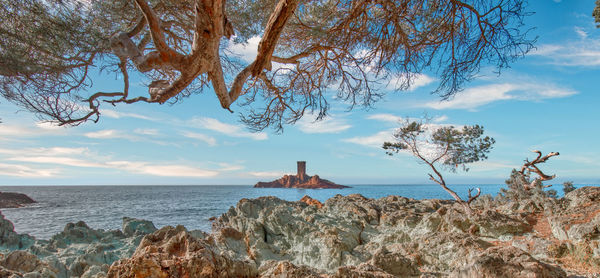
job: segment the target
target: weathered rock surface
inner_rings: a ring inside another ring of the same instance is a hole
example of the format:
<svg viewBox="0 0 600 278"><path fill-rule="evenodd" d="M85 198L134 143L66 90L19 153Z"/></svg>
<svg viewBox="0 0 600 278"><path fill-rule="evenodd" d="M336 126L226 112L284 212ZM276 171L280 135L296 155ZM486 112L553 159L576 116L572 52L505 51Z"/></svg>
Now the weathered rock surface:
<svg viewBox="0 0 600 278"><path fill-rule="evenodd" d="M121 277L411 277L568 277L592 277L593 273L600 273L600 247L598 235L599 188L581 188L570 193L562 199L548 202L543 211L529 212L504 204L474 204L477 214L469 217L453 201L435 200L417 200L396 196L370 200L360 195L336 196L322 203L307 197L295 203L272 197L244 199L213 222L212 234L188 230L181 226L156 229L151 222L125 218L122 231L92 230L83 222L67 225L64 231L48 241L36 241L21 250L6 253L0 262L0 277L84 277L88 278ZM9 258L23 258L27 264L4 263ZM2 230L12 238L22 236ZM1 227L13 228L7 224L0 221Z"/></svg>
<svg viewBox="0 0 600 278"><path fill-rule="evenodd" d="M0 208L18 208L28 204L36 203L37 202L25 194L20 193L8 192L0 192Z"/></svg>
<svg viewBox="0 0 600 278"><path fill-rule="evenodd" d="M225 256L217 254L215 246L208 241L193 237L183 226L173 227L167 226L154 233L149 235L144 238L131 258L118 261L113 264L108 273L109 278L163 277L256 277L258 273L254 262L248 262L233 260Z"/></svg>
<svg viewBox="0 0 600 278"><path fill-rule="evenodd" d="M71 223L67 224L62 232L47 240L38 240L28 235L20 235L15 232L13 224L0 215L0 251L5 254L0 263L0 277L33 277L54 277L58 278L77 277L98 278L105 277L110 265L119 259L132 256L144 235L157 230L150 221L129 218L123 218L123 230L128 232L126 234L118 230L108 231L92 229L83 222Z"/></svg>

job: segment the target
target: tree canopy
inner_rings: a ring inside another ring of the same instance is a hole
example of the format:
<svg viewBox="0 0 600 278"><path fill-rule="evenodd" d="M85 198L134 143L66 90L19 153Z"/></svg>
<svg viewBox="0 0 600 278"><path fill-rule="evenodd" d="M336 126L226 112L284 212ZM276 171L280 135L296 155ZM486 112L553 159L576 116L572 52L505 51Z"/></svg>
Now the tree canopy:
<svg viewBox="0 0 600 278"><path fill-rule="evenodd" d="M460 169L468 172L467 164L487 159L487 155L492 148L495 140L489 136L483 137L484 129L482 126L476 125L459 128L452 126L442 126L429 123L427 119L419 121L412 121L408 120L404 121L394 134L395 142L384 142L383 147L389 156L402 151L406 151L411 154L430 167L434 173L429 175L430 179L437 183L463 206L467 212L471 213L469 204L480 195L480 190L478 187L475 195L471 195L472 189L469 192L467 201L462 200L458 194L447 186L446 182L436 165L440 165L441 167L450 171L455 172Z"/></svg>
<svg viewBox="0 0 600 278"><path fill-rule="evenodd" d="M380 84L399 79L396 90L407 89L418 74L427 72L436 73L439 84L435 92L443 98L451 97L476 75L482 65L493 65L499 70L530 50L535 39L530 37L522 19L527 15L524 0L444 0L440 1L412 0L347 1L341 0L246 0L242 1L206 0L3 0L0 9L0 93L5 99L35 113L44 119L55 121L62 125L77 125L88 120L97 121L101 113L100 104L173 103L200 92L214 92L223 108L231 110L234 103L239 104L240 117L251 129L259 130L270 126L280 131L285 123L294 123L308 111L324 118L329 107L327 92L332 92L351 107L358 105L369 106L383 95ZM260 36L257 55L252 62L246 63L228 51L227 46L233 43L244 43L254 36ZM91 71L115 72L123 82L121 90L101 90L102 84L95 84L91 92L94 76ZM148 92L131 92L130 81L131 74L143 74L147 82Z"/></svg>

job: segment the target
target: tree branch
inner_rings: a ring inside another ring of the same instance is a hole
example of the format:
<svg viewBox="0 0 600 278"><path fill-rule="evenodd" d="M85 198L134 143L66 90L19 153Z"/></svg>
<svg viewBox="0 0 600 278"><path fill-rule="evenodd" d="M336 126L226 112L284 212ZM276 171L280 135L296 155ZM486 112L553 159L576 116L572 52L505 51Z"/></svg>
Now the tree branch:
<svg viewBox="0 0 600 278"><path fill-rule="evenodd" d="M298 4L299 0L280 0L277 5L274 11L271 15L265 29L265 31L258 46L258 53L250 73L254 76L258 76L263 69L271 70L271 60L273 52L277 44L277 42L284 27L288 20L295 10Z"/></svg>

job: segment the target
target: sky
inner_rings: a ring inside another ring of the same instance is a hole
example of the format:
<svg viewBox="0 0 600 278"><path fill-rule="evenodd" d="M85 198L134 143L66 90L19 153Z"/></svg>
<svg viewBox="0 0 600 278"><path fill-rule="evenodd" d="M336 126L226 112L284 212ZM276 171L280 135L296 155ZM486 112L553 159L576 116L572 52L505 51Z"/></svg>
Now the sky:
<svg viewBox="0 0 600 278"><path fill-rule="evenodd" d="M478 124L484 126L486 134L496 139L496 143L487 160L471 164L468 172L442 173L449 184L500 184L507 178L513 168L519 168L525 158L535 158L531 150L561 153L539 167L547 174L556 174L555 183L571 180L577 184L600 184L600 127L600 96L597 85L600 77L600 29L596 28L591 15L595 0L537 0L529 2L529 10L536 13L525 19L526 26L535 27L531 34L539 37L534 50L497 75L491 68L483 67L479 77L466 85L465 90L448 101L441 101L439 96L429 94L437 85L436 75L422 75L408 91L390 92L370 110L356 109L349 112L344 104L334 102L329 117L316 123L310 114L294 125L286 126L282 135L270 130L252 133L240 122L238 115L221 109L213 92L196 95L174 105L141 104L105 106L99 123L88 122L76 127L60 127L41 121L34 115L0 99L0 185L220 185L237 184L252 185L259 181L270 181L296 171L296 161L307 161L307 173L344 184L427 184L429 169L407 153L389 157L381 147L383 141L390 141L400 119L420 117L426 113L437 124L458 126ZM256 50L258 38L254 38L246 45L234 46L232 50L249 59ZM111 76L105 76L94 83L107 87L120 85L120 81ZM141 84L134 84L132 90L147 91Z"/></svg>

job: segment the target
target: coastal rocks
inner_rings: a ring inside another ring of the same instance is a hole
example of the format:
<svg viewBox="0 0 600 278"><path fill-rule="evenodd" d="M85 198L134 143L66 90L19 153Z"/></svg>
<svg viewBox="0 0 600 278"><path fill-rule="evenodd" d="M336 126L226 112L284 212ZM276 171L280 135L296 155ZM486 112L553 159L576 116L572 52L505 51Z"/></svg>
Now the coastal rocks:
<svg viewBox="0 0 600 278"><path fill-rule="evenodd" d="M136 219L135 218L123 217L122 231L127 237L149 234L155 232L157 229L151 221Z"/></svg>
<svg viewBox="0 0 600 278"><path fill-rule="evenodd" d="M514 247L492 247L477 255L471 264L464 268L454 272L449 276L454 277L492 277L497 278L528 277L554 277L558 278L563 277L567 277L566 273L558 267L552 266L539 261L523 251Z"/></svg>
<svg viewBox="0 0 600 278"><path fill-rule="evenodd" d="M13 223L6 219L5 218L0 211L0 250L4 250L6 251L23 249L27 248L33 244L35 240L34 238L28 235L21 235L15 232Z"/></svg>
<svg viewBox="0 0 600 278"><path fill-rule="evenodd" d="M13 277L46 277L65 278L72 277L103 278L113 262L132 255L144 235L156 229L152 223L148 221L130 218L123 218L123 228L127 233L118 230L108 231L92 229L83 222L71 223L67 224L62 232L54 236L49 240L37 240L27 235L20 235L14 232L13 224L2 217L0 221L0 233L2 241L0 248L6 251L17 250L5 254L3 259L0 263L4 270L17 276Z"/></svg>
<svg viewBox="0 0 600 278"><path fill-rule="evenodd" d="M109 278L165 277L256 277L258 273L254 263L233 260L225 256L220 255L215 252L215 247L205 240L195 238L182 226L173 227L167 226L144 238L131 258L118 261L113 264L108 273Z"/></svg>
<svg viewBox="0 0 600 278"><path fill-rule="evenodd" d="M454 201L436 200L418 200L396 196L372 199L356 194L345 196L337 195L322 203L307 196L296 202L282 200L274 197L240 200L237 205L213 221L213 231L209 234L198 231L188 231L182 226L157 229L151 222L124 217L122 231L106 231L92 229L82 222L66 225L65 230L48 241L37 241L21 253L7 253L2 259L17 255L33 263L26 269L0 266L0 275L67 278L72 277L96 278L149 277L317 277L325 278L362 277L562 277L600 273L600 242L597 231L600 206L595 198L596 190L583 188L574 191L562 199L548 202L551 206L535 213L507 209L501 205L476 207L474 215L468 216ZM553 230L563 231L562 240Z"/></svg>
<svg viewBox="0 0 600 278"><path fill-rule="evenodd" d="M36 201L26 195L21 193L7 192L0 192L0 208L18 208L28 204L36 203Z"/></svg>

